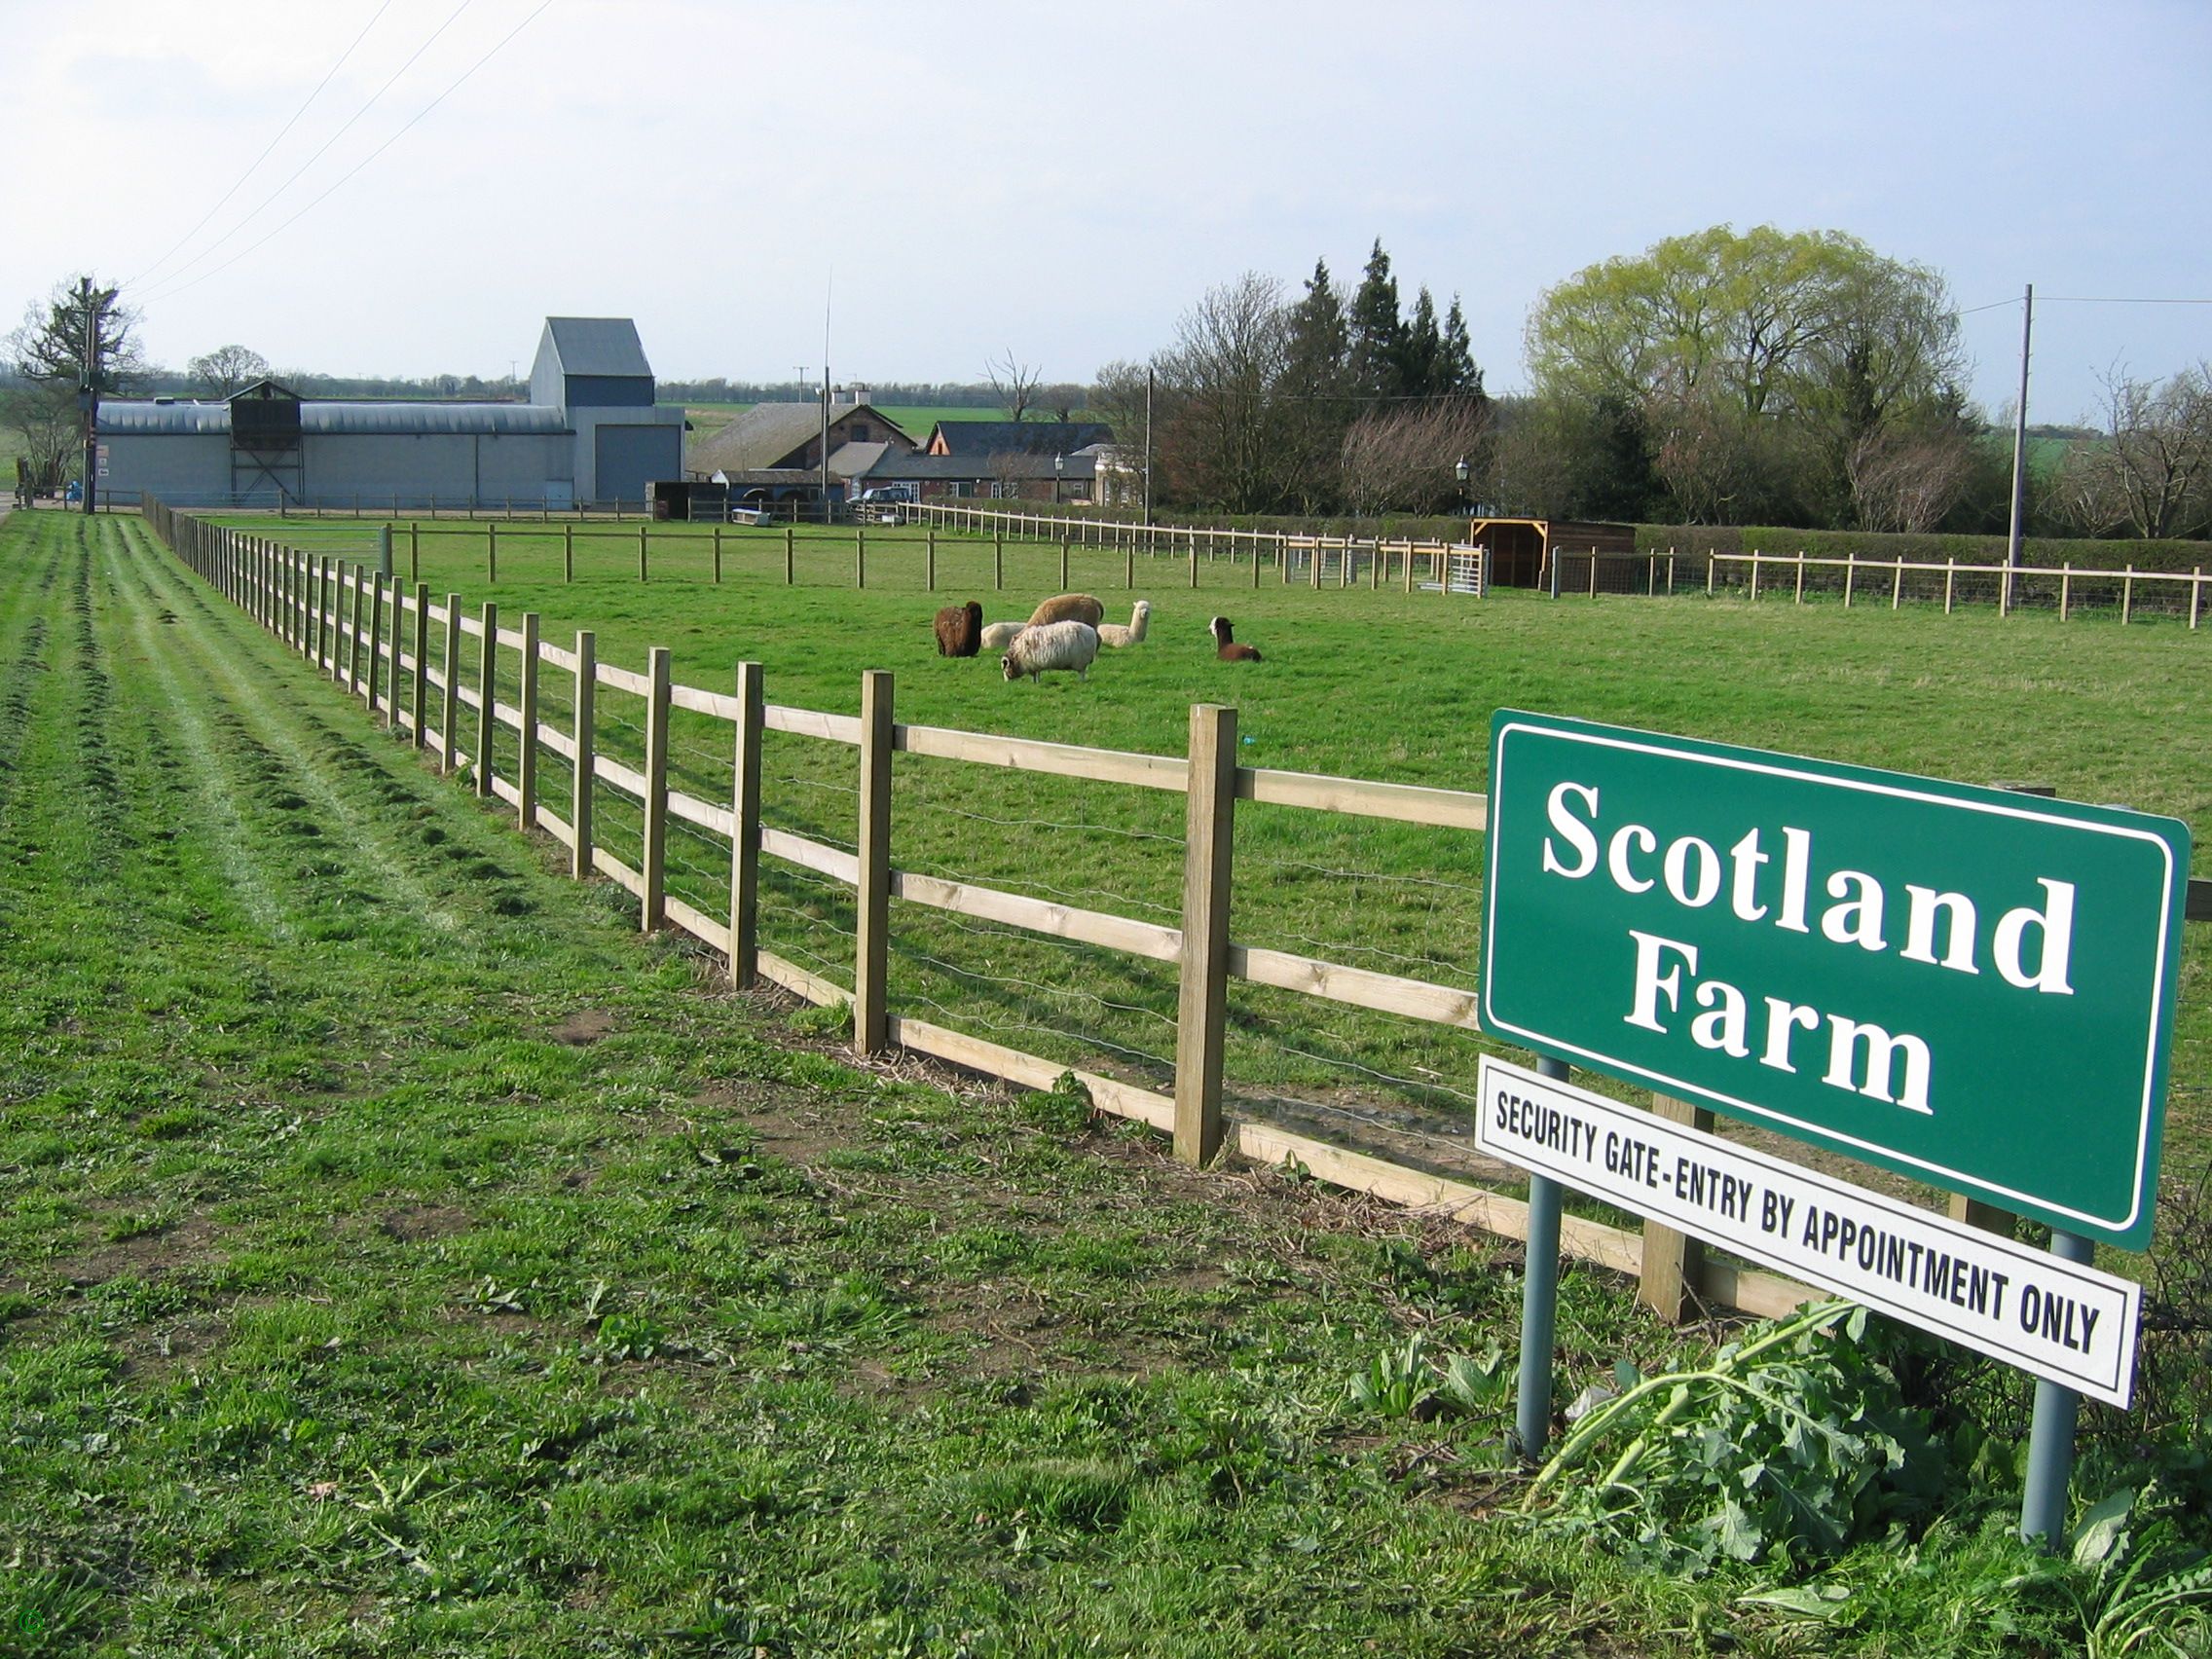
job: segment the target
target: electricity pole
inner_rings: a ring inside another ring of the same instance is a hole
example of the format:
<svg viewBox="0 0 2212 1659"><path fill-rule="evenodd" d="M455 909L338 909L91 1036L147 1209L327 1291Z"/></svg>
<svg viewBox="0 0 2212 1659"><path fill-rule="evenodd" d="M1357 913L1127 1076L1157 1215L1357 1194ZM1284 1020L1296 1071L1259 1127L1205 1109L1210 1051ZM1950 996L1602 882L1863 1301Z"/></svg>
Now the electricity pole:
<svg viewBox="0 0 2212 1659"><path fill-rule="evenodd" d="M1145 442L1143 471L1144 504L1144 522L1148 527L1152 522L1152 495L1153 407L1155 371L1148 366L1145 413Z"/></svg>
<svg viewBox="0 0 2212 1659"><path fill-rule="evenodd" d="M2025 451L2033 306L2033 288L2031 283L2025 286L2019 391L2014 433L2011 493L2008 554L2008 567L2018 569L2023 563L2023 527L2026 487Z"/></svg>
<svg viewBox="0 0 2212 1659"><path fill-rule="evenodd" d="M108 295L95 292L89 276L80 281L80 298L85 310L85 334L80 401L83 426L82 509L87 516L94 513L97 482L97 458L96 420L98 396L99 313Z"/></svg>

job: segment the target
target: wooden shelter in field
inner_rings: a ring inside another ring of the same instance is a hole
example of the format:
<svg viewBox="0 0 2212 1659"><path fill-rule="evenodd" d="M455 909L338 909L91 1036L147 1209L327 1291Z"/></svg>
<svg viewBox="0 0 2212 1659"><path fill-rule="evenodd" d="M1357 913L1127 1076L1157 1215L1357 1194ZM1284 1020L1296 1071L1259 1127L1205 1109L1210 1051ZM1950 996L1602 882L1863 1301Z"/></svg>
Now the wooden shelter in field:
<svg viewBox="0 0 2212 1659"><path fill-rule="evenodd" d="M1470 518L1464 539L1490 549L1490 585L1533 588L1546 583L1553 555L1632 554L1636 551L1635 527L1629 524L1503 517Z"/></svg>

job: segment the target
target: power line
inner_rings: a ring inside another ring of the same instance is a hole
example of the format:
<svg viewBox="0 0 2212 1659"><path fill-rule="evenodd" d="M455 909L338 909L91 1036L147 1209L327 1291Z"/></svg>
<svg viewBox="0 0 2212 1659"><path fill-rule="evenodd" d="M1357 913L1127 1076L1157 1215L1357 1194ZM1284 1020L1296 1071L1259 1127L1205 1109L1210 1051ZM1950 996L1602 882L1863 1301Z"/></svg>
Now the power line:
<svg viewBox="0 0 2212 1659"><path fill-rule="evenodd" d="M2194 306L2212 305L2212 298L2139 298L2085 296L2046 296L2046 303L2080 303L2096 304Z"/></svg>
<svg viewBox="0 0 2212 1659"><path fill-rule="evenodd" d="M270 155L344 65L388 9L393 0L386 0L258 156L199 221L153 264L129 279L124 286L130 287L159 270L199 233L231 199Z"/></svg>
<svg viewBox="0 0 2212 1659"><path fill-rule="evenodd" d="M184 291L235 266L302 218L369 165L429 114L552 5L554 0L540 0L540 4L396 131L333 183L279 225L218 267L177 286L166 289L164 297Z"/></svg>
<svg viewBox="0 0 2212 1659"><path fill-rule="evenodd" d="M359 121L467 9L474 0L461 0L453 13L437 27L371 96L299 166L290 176L165 281L172 283L199 263L207 259L274 203ZM174 287L158 288L148 299L182 290Z"/></svg>

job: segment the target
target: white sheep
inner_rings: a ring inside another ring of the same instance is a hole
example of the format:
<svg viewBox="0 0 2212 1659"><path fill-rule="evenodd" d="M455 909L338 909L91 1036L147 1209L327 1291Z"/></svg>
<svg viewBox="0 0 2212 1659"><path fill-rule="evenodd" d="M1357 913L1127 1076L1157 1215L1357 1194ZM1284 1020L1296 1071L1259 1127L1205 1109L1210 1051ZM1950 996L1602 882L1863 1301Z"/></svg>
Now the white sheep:
<svg viewBox="0 0 2212 1659"><path fill-rule="evenodd" d="M1097 624L1097 631L1104 646L1121 647L1140 643L1146 638L1151 606L1149 600L1139 600L1134 605L1130 623L1126 627L1108 623Z"/></svg>
<svg viewBox="0 0 2212 1659"><path fill-rule="evenodd" d="M1001 654L1028 624L1021 621L1000 621L985 624L980 635L980 652L987 654Z"/></svg>
<svg viewBox="0 0 2212 1659"><path fill-rule="evenodd" d="M1035 680L1049 670L1073 670L1084 680L1099 649L1099 631L1082 622L1064 621L1026 626L1014 640L1001 659L1003 675L1010 682L1026 675Z"/></svg>

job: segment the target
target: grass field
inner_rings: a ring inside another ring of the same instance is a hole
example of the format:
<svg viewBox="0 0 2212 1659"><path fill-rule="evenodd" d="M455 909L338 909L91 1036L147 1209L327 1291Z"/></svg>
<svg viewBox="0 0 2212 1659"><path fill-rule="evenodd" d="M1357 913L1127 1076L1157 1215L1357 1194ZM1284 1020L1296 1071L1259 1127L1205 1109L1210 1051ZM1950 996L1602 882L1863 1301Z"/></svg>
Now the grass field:
<svg viewBox="0 0 2212 1659"><path fill-rule="evenodd" d="M2007 1493L1957 1484L1935 1524L1851 1551L1823 1575L1725 1563L1695 1581L1627 1565L1513 1516L1496 1409L1419 1420L1347 1387L1408 1336L1470 1356L1512 1339L1513 1253L1262 1173L1193 1175L1047 1095L1015 1101L910 1070L862 1074L726 993L676 943L639 940L620 895L556 877L547 856L371 729L359 711L183 572L131 519L32 514L0 524L0 1652L117 1654L1980 1654L2076 1651L2089 1616L2005 1537ZM1280 763L1464 781L1457 724L1588 682L1604 714L1649 696L1660 723L1708 730L1682 661L1728 695L1712 721L1749 727L1754 657L1822 742L2025 764L2052 782L2187 793L2203 774L2194 736L2127 704L2194 694L2194 642L2167 631L1880 636L1898 618L1824 617L1792 643L1732 608L1499 606L1404 614L1393 704L1343 659L1376 649L1389 606L1304 594L1238 610L1278 660L1235 689ZM757 653L777 699L848 709L861 662L896 668L907 717L1172 749L1184 701L1224 687L1187 638L1202 607L1161 589L1162 635L1080 686L1012 687L929 656L923 596L615 579L527 586L502 570L499 604L598 623L609 658L667 642L693 683ZM1564 1389L1703 1346L1646 1322L1606 1275L1568 1272ZM1884 710L1810 662L1936 678L1986 730L1983 750L1934 717L1875 738ZM2121 723L2094 752L2034 688L2050 681ZM1902 666L1946 641L2013 666L1981 697L1967 667ZM2124 1455L2099 1444L2083 1475L2092 1494L2120 1478ZM1640 690L1606 668L1608 641L1643 654ZM1415 707L1446 691L1457 662L1467 712ZM1408 749L1360 731L1405 719Z"/></svg>
<svg viewBox="0 0 2212 1659"><path fill-rule="evenodd" d="M783 586L783 533L726 532L723 583L712 586L707 539L655 539L649 582L638 583L634 535L578 539L576 581L560 581L559 536L503 531L497 588L485 585L482 535L424 536L421 571L433 590L541 612L549 640L594 625L602 660L641 665L648 645L670 645L678 681L721 690L741 656L763 661L770 701L854 714L863 667L892 669L903 720L1161 754L1181 753L1193 702L1235 701L1246 764L1483 790L1489 718L1497 706L1525 707L1970 781L2049 784L2068 798L2119 802L2212 826L2212 731L2194 712L2212 683L2212 636L2176 625L1962 610L1616 599L1552 602L1509 592L1479 604L1424 593L1250 586L1250 567L1201 563L1197 593L1183 562L1137 560L1138 586L1156 605L1146 645L1104 656L1088 681L1006 685L991 663L938 658L928 623L936 604L976 594L989 616L1021 615L1058 584L1058 548L1010 543L1005 595L992 592L989 544L942 537L937 596L922 591L922 544L910 535L868 532L868 588L854 591L852 532L799 534L795 587ZM1275 807L1240 808L1234 932L1238 940L1459 986L1474 984L1481 837ZM1172 925L1180 912L1180 798L901 756L894 830L897 865ZM896 906L894 1001L1017 1048L1161 1087L1168 1076L1175 990L1172 967L961 924L937 912ZM1236 984L1228 1073L1247 1107L1360 1141L1379 1133L1415 1137L1403 1150L1451 1163L1462 1155L1469 1039L1458 1033ZM771 823L850 847L852 751L772 735L764 794ZM2212 1119L2212 930L2192 928L2174 1069L2172 1157L2184 1172L2205 1167L2202 1130ZM811 878L774 866L767 945L848 986L850 903ZM694 793L720 800L727 792L726 730L678 716L676 767ZM719 914L726 883L719 845L685 834L674 879L680 895ZM1127 598L1119 552L1075 548L1069 579L1118 608ZM1262 665L1222 665L1209 652L1203 622L1219 609L1269 656ZM331 525L328 545L359 548L357 529ZM611 741L640 745L634 719Z"/></svg>

